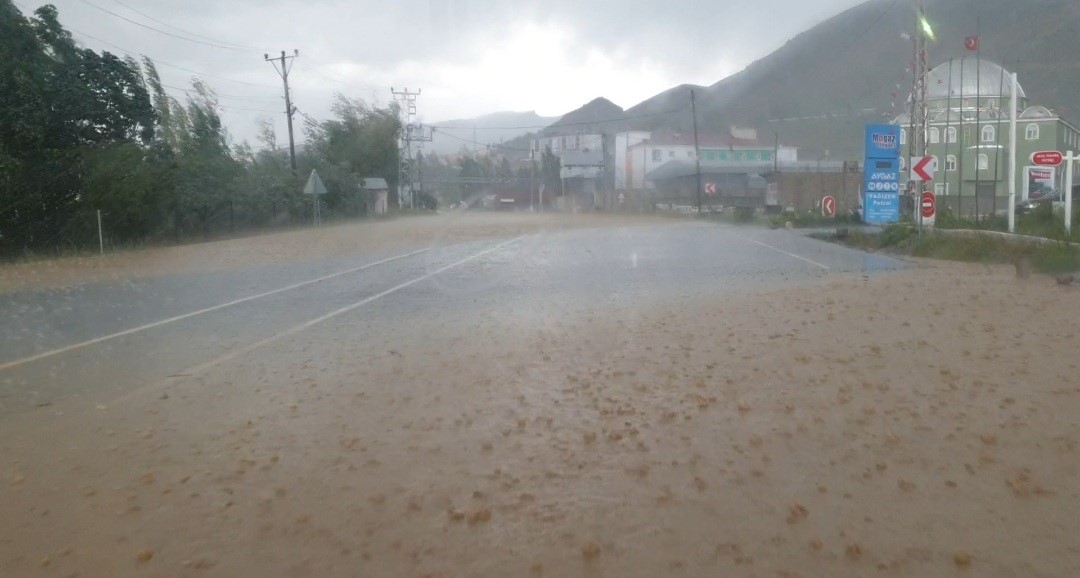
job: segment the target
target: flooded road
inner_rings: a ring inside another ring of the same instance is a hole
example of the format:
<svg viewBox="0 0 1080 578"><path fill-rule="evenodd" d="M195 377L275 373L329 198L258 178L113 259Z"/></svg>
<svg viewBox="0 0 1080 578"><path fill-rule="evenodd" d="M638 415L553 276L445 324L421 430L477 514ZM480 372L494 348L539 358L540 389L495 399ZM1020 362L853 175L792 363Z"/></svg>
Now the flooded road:
<svg viewBox="0 0 1080 578"><path fill-rule="evenodd" d="M1080 385L1075 358L1038 345L1075 340L1080 294L1043 279L1019 282L1006 270L954 265L917 266L776 231L672 222L660 224L605 223L573 230L514 231L446 242L408 242L317 258L7 294L1 363L0 574L7 576L956 576L1068 576L1080 568L1077 440ZM1033 291L1052 291L1067 308L1023 298Z"/></svg>

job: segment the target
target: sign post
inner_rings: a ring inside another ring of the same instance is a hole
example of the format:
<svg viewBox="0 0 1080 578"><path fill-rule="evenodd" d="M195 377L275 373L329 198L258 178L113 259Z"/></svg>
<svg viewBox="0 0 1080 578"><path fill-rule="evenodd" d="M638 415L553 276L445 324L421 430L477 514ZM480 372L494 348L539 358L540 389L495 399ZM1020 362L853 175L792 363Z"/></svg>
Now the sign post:
<svg viewBox="0 0 1080 578"><path fill-rule="evenodd" d="M933 181L938 159L934 156L911 157L909 183L920 182L924 183ZM918 215L919 219L920 237L924 226L933 228L936 211L936 199L933 193L925 190L919 198L919 210Z"/></svg>
<svg viewBox="0 0 1080 578"><path fill-rule="evenodd" d="M1065 232L1068 237L1071 233L1072 207L1072 195L1074 172L1074 163L1080 159L1080 155L1074 155L1074 151L1068 151L1063 159L1066 163L1065 172L1064 211L1065 211L1064 220Z"/></svg>
<svg viewBox="0 0 1080 578"><path fill-rule="evenodd" d="M900 126L888 124L875 124L866 126L865 135L865 162L864 181L862 190L863 206L863 220L868 224L889 224L899 222L900 193L899 184Z"/></svg>
<svg viewBox="0 0 1080 578"><path fill-rule="evenodd" d="M920 205L920 214L924 223L927 226L933 227L936 211L936 195L930 191L924 191L921 196Z"/></svg>
<svg viewBox="0 0 1080 578"><path fill-rule="evenodd" d="M327 194L327 189L314 169L313 169L306 184L303 193L313 196L313 225L318 225L321 221L319 206L319 196Z"/></svg>

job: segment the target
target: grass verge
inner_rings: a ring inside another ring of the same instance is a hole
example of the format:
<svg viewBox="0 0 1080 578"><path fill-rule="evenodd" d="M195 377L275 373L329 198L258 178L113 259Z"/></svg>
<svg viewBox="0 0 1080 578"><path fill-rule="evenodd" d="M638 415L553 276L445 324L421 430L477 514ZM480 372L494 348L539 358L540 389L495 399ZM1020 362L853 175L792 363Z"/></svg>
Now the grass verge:
<svg viewBox="0 0 1080 578"><path fill-rule="evenodd" d="M1062 242L1058 243L1039 244L989 235L955 236L927 232L920 238L916 226L902 223L886 227L878 234L851 232L845 235L830 234L817 237L869 251L884 251L897 254L936 259L995 264L1029 264L1033 271L1048 274L1074 273L1080 271L1080 249Z"/></svg>

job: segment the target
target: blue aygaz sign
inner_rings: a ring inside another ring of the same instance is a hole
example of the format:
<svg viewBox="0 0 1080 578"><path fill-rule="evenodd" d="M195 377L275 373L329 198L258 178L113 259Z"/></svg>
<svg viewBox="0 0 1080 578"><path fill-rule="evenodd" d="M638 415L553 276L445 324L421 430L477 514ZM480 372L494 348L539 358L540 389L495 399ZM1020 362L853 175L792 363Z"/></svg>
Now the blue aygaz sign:
<svg viewBox="0 0 1080 578"><path fill-rule="evenodd" d="M866 129L863 195L863 217L865 222L871 224L883 224L894 223L899 220L900 196L899 179L900 127L896 125L868 125Z"/></svg>

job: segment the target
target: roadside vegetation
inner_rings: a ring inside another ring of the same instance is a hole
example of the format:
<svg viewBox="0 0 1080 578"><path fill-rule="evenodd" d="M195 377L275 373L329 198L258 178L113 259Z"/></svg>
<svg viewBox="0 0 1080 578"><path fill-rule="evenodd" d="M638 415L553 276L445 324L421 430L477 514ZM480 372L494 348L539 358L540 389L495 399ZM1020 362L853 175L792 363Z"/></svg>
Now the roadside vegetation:
<svg viewBox="0 0 1080 578"><path fill-rule="evenodd" d="M920 235L917 225L910 223L899 223L885 227L880 233L868 233L855 230L819 235L818 238L838 242L868 251L881 251L908 256L993 264L1015 264L1019 271L1031 271L1048 274L1074 273L1080 271L1080 248L1060 240L1043 243L1013 239L995 235L975 233L971 235L958 236L927 229Z"/></svg>
<svg viewBox="0 0 1080 578"><path fill-rule="evenodd" d="M0 258L24 258L35 255L73 252L98 246L97 212L101 212L106 245L116 247L181 242L304 222L309 218L313 201L301 192L311 170L317 169L327 189L321 212L329 220L360 216L367 212L367 200L358 189L361 177L385 177L396 191L398 118L396 106L378 107L339 95L332 109L332 119L323 121L298 112L306 147L298 151L296 172L289 167L287 141L280 142L270 122L263 124L257 149L247 142L234 142L221 120L222 105L216 92L196 77L187 87L164 86L153 61L83 49L60 23L57 8L46 4L26 18L7 0L0 0L0 109L6 112L0 116Z"/></svg>

